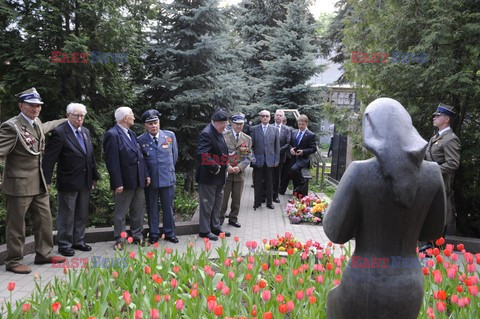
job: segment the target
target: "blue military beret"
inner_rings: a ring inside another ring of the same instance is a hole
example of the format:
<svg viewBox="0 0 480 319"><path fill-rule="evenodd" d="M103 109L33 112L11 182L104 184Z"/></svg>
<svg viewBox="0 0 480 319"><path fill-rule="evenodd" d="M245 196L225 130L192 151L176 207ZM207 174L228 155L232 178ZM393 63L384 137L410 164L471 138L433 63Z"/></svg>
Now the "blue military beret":
<svg viewBox="0 0 480 319"><path fill-rule="evenodd" d="M223 109L219 109L221 110L218 110L212 115L211 120L214 121L226 121L228 120L228 116L227 111L226 113Z"/></svg>
<svg viewBox="0 0 480 319"><path fill-rule="evenodd" d="M455 117L457 114L454 107L441 103L440 103L437 108L435 112L433 113L434 117L436 115L446 115L450 117Z"/></svg>
<svg viewBox="0 0 480 319"><path fill-rule="evenodd" d="M151 109L144 112L141 117L141 121L144 123L159 120L159 113L158 111L154 109Z"/></svg>

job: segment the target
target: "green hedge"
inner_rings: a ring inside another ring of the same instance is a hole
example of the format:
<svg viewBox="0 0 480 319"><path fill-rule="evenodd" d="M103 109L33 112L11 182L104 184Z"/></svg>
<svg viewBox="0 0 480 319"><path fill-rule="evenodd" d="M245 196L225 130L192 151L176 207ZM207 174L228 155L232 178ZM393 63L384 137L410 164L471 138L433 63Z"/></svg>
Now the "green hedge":
<svg viewBox="0 0 480 319"><path fill-rule="evenodd" d="M114 205L113 192L110 188L109 177L108 173L104 164L99 164L99 173L101 178L97 183L96 187L91 193L90 204L88 218L88 227L107 227L113 225L113 213ZM177 177L176 195L174 202L174 211L176 215L182 215L182 218L186 219L194 213L198 205L197 197L193 194L186 193L182 187L184 180L184 175L178 172ZM55 187L55 176L50 189L50 202L53 224L53 228L56 229L56 218L58 210L57 197L57 191ZM4 201L4 196L0 192L0 244L5 244L5 231L6 209ZM26 230L27 236L33 234L31 218L27 212L26 221ZM0 164L0 172L4 165Z"/></svg>

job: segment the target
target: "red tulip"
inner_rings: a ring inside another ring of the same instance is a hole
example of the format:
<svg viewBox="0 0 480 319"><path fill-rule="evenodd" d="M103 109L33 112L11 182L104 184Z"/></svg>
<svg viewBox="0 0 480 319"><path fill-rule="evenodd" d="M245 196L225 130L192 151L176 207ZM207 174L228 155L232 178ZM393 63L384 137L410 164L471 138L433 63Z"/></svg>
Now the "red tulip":
<svg viewBox="0 0 480 319"><path fill-rule="evenodd" d="M160 318L158 309L155 309L155 308L151 310L150 315L151 315L151 319L158 319Z"/></svg>
<svg viewBox="0 0 480 319"><path fill-rule="evenodd" d="M134 243L133 242L133 236L132 238L131 236L127 238L127 242L130 244Z"/></svg>
<svg viewBox="0 0 480 319"><path fill-rule="evenodd" d="M279 303L282 303L284 300L284 296L280 294L279 293L276 297L276 301Z"/></svg>
<svg viewBox="0 0 480 319"><path fill-rule="evenodd" d="M283 278L281 275L275 275L275 281L278 283L282 282Z"/></svg>
<svg viewBox="0 0 480 319"><path fill-rule="evenodd" d="M26 304L23 304L21 310L22 308L22 313L25 313L29 311L31 307L32 306L28 303L24 303Z"/></svg>
<svg viewBox="0 0 480 319"><path fill-rule="evenodd" d="M145 266L144 270L145 274L150 274L151 272L151 268L149 266Z"/></svg>
<svg viewBox="0 0 480 319"><path fill-rule="evenodd" d="M287 311L288 312L290 312L294 310L294 305L293 301L289 301L286 303Z"/></svg>
<svg viewBox="0 0 480 319"><path fill-rule="evenodd" d="M184 301L181 299L180 299L176 301L175 306L176 304L176 309L179 311L184 309Z"/></svg>
<svg viewBox="0 0 480 319"><path fill-rule="evenodd" d="M436 305L437 311L441 312L445 312L446 308L446 304L443 302L437 302Z"/></svg>
<svg viewBox="0 0 480 319"><path fill-rule="evenodd" d="M141 319L143 318L143 314L142 310L136 310L135 313L135 319Z"/></svg>
<svg viewBox="0 0 480 319"><path fill-rule="evenodd" d="M267 263L263 263L261 267L262 267L262 270L267 271L269 267Z"/></svg>
<svg viewBox="0 0 480 319"><path fill-rule="evenodd" d="M300 300L304 298L304 292L301 290L296 292L296 296L297 300Z"/></svg>
<svg viewBox="0 0 480 319"><path fill-rule="evenodd" d="M271 292L268 290L264 290L263 292L262 290L262 294L261 296L263 301L267 301L270 300L271 296Z"/></svg>
<svg viewBox="0 0 480 319"><path fill-rule="evenodd" d="M7 291L8 289L11 293L15 288L16 284L15 282L9 282L7 285Z"/></svg>
<svg viewBox="0 0 480 319"><path fill-rule="evenodd" d="M178 283L176 279L174 278L173 278L170 283L172 288L176 288L178 285Z"/></svg>
<svg viewBox="0 0 480 319"><path fill-rule="evenodd" d="M285 314L287 311L287 309L286 304L280 304L278 307L278 309L281 314Z"/></svg>
<svg viewBox="0 0 480 319"><path fill-rule="evenodd" d="M214 314L217 316L221 316L223 313L223 307L220 305L216 305L214 309Z"/></svg>
<svg viewBox="0 0 480 319"><path fill-rule="evenodd" d="M267 286L267 282L266 281L262 279L263 280L260 280L258 284L261 289L262 287L262 289L266 287Z"/></svg>
<svg viewBox="0 0 480 319"><path fill-rule="evenodd" d="M273 319L273 316L272 312L268 312L264 313L264 319Z"/></svg>
<svg viewBox="0 0 480 319"><path fill-rule="evenodd" d="M52 304L51 307L52 311L56 314L59 314L60 308L61 310L61 306L60 302L56 302Z"/></svg>
<svg viewBox="0 0 480 319"><path fill-rule="evenodd" d="M464 245L462 244L458 244L457 247L458 252L459 251L463 251L464 249Z"/></svg>
<svg viewBox="0 0 480 319"><path fill-rule="evenodd" d="M309 297L309 301L311 304L315 304L317 299L316 298L315 296L311 296Z"/></svg>
<svg viewBox="0 0 480 319"><path fill-rule="evenodd" d="M127 232L123 231L125 232L121 232L120 237L123 239L127 238L128 234L127 236Z"/></svg>
<svg viewBox="0 0 480 319"><path fill-rule="evenodd" d="M127 306L128 305L131 303L131 297L129 292L128 291L124 291L122 294L124 300Z"/></svg>

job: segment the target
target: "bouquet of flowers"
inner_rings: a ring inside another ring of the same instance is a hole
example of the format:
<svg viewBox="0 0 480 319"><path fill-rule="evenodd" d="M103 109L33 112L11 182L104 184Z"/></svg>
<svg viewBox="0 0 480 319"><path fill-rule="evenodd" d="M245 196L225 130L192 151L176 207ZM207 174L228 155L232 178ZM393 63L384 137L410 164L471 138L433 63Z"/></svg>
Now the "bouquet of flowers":
<svg viewBox="0 0 480 319"><path fill-rule="evenodd" d="M323 246L320 243L310 240L305 243L302 243L295 238L293 236L290 232L286 232L284 236L277 235L277 239L264 240L265 248L266 250L270 250L282 252L286 252L290 255L294 253L299 251L304 252L314 252L314 253L318 251L323 250Z"/></svg>
<svg viewBox="0 0 480 319"><path fill-rule="evenodd" d="M294 197L287 203L286 210L287 214L292 224L298 224L304 222L318 224L322 222L324 214L330 202L326 198L321 199L314 194L310 194L310 195L303 197L300 195Z"/></svg>

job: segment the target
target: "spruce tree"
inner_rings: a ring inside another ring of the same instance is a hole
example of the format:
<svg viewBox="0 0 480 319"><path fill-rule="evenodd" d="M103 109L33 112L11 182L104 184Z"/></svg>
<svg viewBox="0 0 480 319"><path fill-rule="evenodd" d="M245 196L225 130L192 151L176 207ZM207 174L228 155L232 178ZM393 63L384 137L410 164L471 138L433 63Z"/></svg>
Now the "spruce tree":
<svg viewBox="0 0 480 319"><path fill-rule="evenodd" d="M306 113L313 122L318 122L319 114L320 96L317 90L306 83L314 74L319 72L320 68L315 65L317 50L313 44L315 40L315 31L316 25L308 9L308 0L294 0L288 7L285 21L278 21L272 36L264 36L268 42L270 55L274 58L262 62L266 72L266 92L262 102L270 108L277 108L300 109L300 113Z"/></svg>
<svg viewBox="0 0 480 319"><path fill-rule="evenodd" d="M186 173L185 190L193 191L193 176L195 164L197 137L202 128L210 122L210 117L217 108L228 108L228 100L222 90L220 78L228 72L226 65L222 64L228 58L224 55L227 49L225 18L216 0L175 0L169 4L160 4L156 30L152 37L155 42L151 45L146 58L147 79L144 94L144 100L161 113L161 124L162 128L174 130L178 140L180 157L183 161L176 167Z"/></svg>

